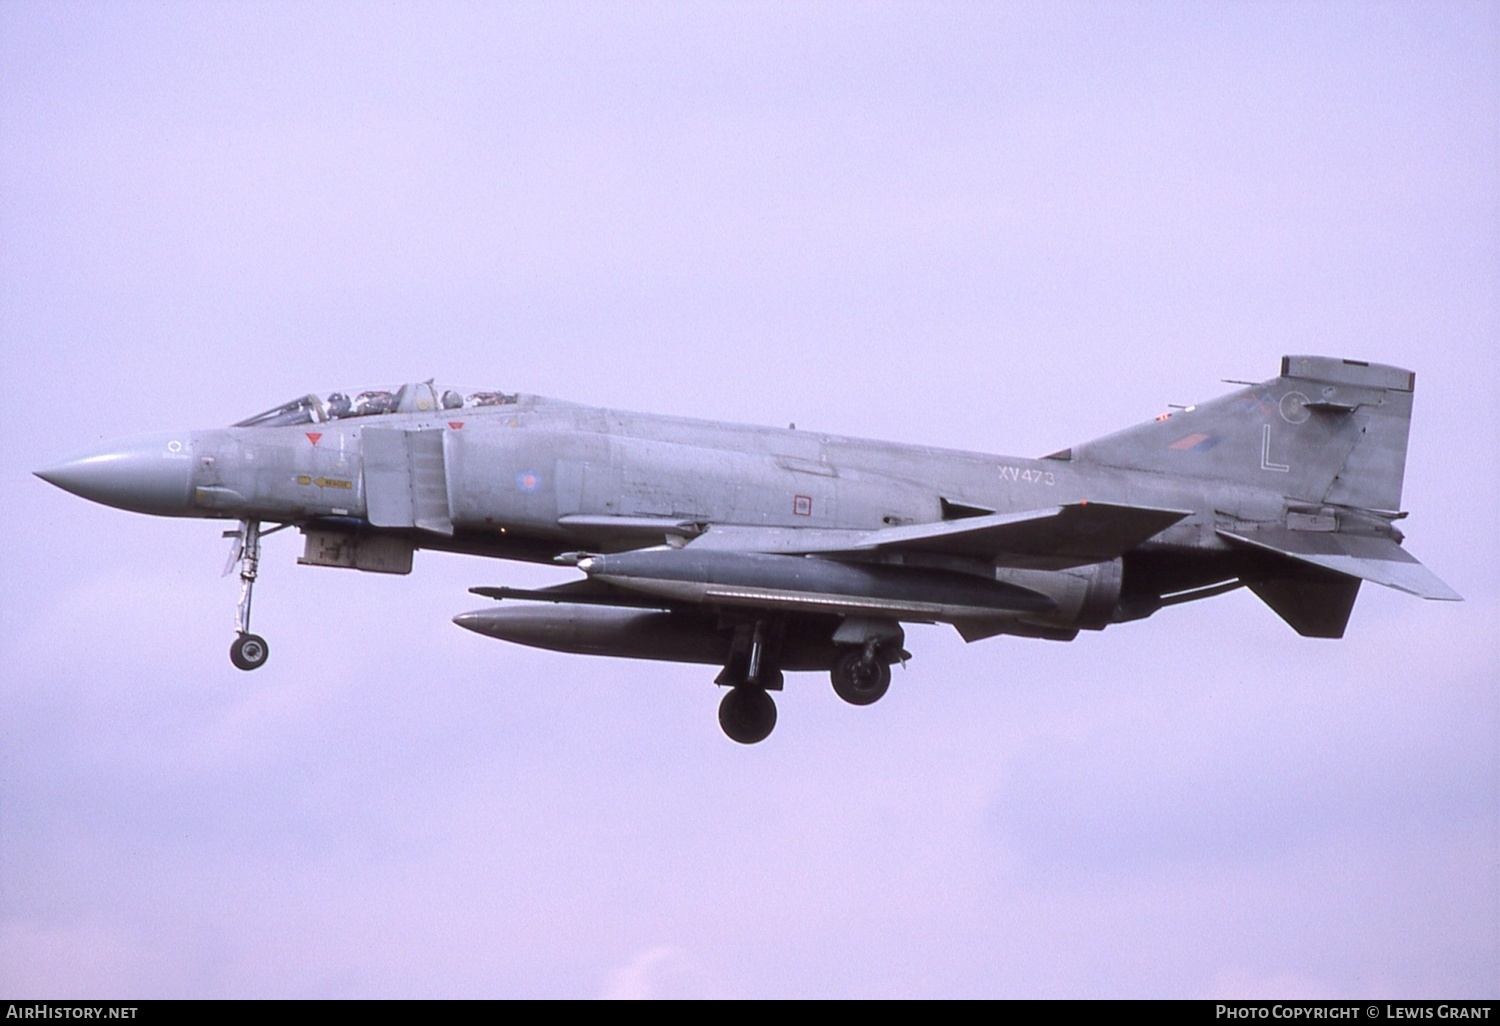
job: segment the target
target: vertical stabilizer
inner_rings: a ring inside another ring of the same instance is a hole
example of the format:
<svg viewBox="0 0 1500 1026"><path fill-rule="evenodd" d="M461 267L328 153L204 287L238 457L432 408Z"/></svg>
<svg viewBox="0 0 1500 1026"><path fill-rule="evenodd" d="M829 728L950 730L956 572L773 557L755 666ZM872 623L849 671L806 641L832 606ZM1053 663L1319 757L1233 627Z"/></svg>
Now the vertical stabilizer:
<svg viewBox="0 0 1500 1026"><path fill-rule="evenodd" d="M1278 377L1073 448L1072 459L1177 476L1214 478L1273 489L1293 499L1380 511L1396 511L1400 505L1415 373L1396 367L1328 357L1287 356Z"/></svg>

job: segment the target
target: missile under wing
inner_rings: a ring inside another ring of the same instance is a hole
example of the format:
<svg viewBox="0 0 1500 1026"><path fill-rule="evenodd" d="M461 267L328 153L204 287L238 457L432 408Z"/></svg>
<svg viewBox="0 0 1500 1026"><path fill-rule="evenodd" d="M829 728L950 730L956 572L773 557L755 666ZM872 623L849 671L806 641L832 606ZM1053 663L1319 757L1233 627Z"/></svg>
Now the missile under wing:
<svg viewBox="0 0 1500 1026"><path fill-rule="evenodd" d="M1160 608L1247 587L1302 636L1340 638L1365 580L1433 600L1459 597L1402 547L1400 502L1415 375L1398 367L1312 356L1285 358L1277 377L1041 459L1004 457L766 428L601 410L539 396L414 383L405 386L307 395L223 429L173 432L118 442L37 473L45 480L89 499L141 513L226 519L243 588L231 658L241 670L264 666L270 647L249 628L263 535L292 526L304 535L302 564L400 574L423 548L565 565L573 579L547 588L475 587L498 604L456 615L457 624L487 636L564 652L718 665L721 726L734 740L752 744L770 734L786 672L828 671L837 695L859 706L886 694L893 664L907 660L903 623L946 623L971 641L1003 634L1057 641L1150 615Z"/></svg>

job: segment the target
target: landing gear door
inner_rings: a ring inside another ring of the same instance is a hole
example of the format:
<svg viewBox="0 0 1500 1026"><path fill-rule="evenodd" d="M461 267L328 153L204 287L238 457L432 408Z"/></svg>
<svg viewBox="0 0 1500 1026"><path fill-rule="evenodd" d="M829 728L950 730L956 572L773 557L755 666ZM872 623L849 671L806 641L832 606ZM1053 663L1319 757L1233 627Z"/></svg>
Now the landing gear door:
<svg viewBox="0 0 1500 1026"><path fill-rule="evenodd" d="M447 489L442 430L408 430L366 427L361 431L365 499L368 521L376 527L414 527L446 535L454 534Z"/></svg>

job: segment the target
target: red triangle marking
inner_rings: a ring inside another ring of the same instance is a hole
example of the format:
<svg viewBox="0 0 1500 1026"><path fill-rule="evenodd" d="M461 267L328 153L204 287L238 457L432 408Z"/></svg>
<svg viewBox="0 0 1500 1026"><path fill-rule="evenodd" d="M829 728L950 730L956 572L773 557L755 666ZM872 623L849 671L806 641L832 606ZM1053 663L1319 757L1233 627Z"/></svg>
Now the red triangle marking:
<svg viewBox="0 0 1500 1026"><path fill-rule="evenodd" d="M312 445L316 446L321 438L323 433L317 432L307 432L306 435Z"/></svg>
<svg viewBox="0 0 1500 1026"><path fill-rule="evenodd" d="M464 422L460 421L451 421L447 423L452 430L457 430L462 428Z"/></svg>

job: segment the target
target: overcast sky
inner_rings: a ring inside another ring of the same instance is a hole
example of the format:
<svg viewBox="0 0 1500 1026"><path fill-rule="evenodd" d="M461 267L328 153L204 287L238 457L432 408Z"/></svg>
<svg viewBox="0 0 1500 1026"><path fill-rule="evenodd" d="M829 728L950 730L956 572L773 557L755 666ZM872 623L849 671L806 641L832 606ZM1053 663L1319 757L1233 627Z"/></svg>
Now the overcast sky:
<svg viewBox="0 0 1500 1026"><path fill-rule="evenodd" d="M401 996L1495 996L1500 989L1500 443L1500 16L1494 3L582 4L0 3L0 356L9 393L0 463L0 992L36 997ZM512 647L453 627L471 586L568 580L567 572L425 552L405 579L297 566L294 531L268 539L254 618L273 655L254 676L229 666L238 581L223 577L222 523L152 519L84 503L29 473L116 435L227 424L301 393L433 378L607 405L1033 456L1275 374L1284 352L1392 362L1419 373L1404 505L1408 548L1467 599L1439 604L1366 585L1343 641L1303 640L1244 591L1059 644L1002 637L966 646L951 629L911 628L913 659L878 706L845 706L820 674L791 675L774 736L748 749L719 733L712 668L576 657Z"/></svg>

